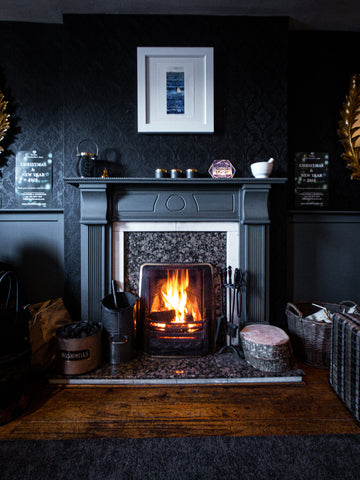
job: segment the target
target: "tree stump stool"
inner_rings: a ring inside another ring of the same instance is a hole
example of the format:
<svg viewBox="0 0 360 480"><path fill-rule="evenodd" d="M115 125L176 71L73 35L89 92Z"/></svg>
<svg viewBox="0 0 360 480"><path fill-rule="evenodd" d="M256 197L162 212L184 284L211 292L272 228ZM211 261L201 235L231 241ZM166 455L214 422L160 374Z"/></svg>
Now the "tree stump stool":
<svg viewBox="0 0 360 480"><path fill-rule="evenodd" d="M251 366L259 370L274 373L279 373L291 370L293 357L291 345L289 337L286 332L279 328L274 326L263 324L252 324L243 328L240 333L240 337L244 353L245 359Z"/></svg>

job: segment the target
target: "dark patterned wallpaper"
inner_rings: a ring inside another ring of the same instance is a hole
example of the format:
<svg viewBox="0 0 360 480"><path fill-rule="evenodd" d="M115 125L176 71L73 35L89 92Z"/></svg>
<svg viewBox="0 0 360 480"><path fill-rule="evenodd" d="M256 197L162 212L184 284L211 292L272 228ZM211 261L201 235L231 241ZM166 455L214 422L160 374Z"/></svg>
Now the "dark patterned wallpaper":
<svg viewBox="0 0 360 480"><path fill-rule="evenodd" d="M110 162L110 174L126 176L153 176L154 168L184 168L193 166L205 175L214 158L228 158L233 162L239 176L250 176L249 166L251 162L276 157L275 173L286 174L287 134L287 21L221 17L105 16L65 16L65 136L66 174L75 174L75 150L77 142L83 138L89 137L99 145L101 158ZM137 134L137 103L136 46L213 46L215 67L215 135Z"/></svg>
<svg viewBox="0 0 360 480"><path fill-rule="evenodd" d="M53 194L48 206L55 209L63 207L63 83L63 65L62 26L22 23L0 22L0 37L1 50L0 63L0 88L8 102L7 112L10 113L10 129L6 134L2 143L5 150L0 156L0 208L16 208L16 201L14 192L15 174L15 156L18 151L23 150L38 149L45 152L52 152L54 161L53 180Z"/></svg>
<svg viewBox="0 0 360 480"><path fill-rule="evenodd" d="M360 210L360 181L350 179L351 171L346 168L346 162L340 157L344 150L340 143L337 131L342 105L349 90L350 78L352 74L360 72L359 57L356 50L360 37L360 33L350 32L289 32L289 41L289 94L289 179L293 179L293 160L295 152L328 152L330 165L329 178L329 210Z"/></svg>
<svg viewBox="0 0 360 480"><path fill-rule="evenodd" d="M238 176L250 176L249 164L256 160L266 160L272 155L276 160L273 175L287 176L287 19L253 19L237 17L101 16L71 16L64 17L64 99L65 113L64 132L65 176L76 175L76 146L81 139L90 138L98 144L101 159L109 163L110 175L152 177L156 168L197 168L204 176L215 158L228 158L234 163ZM136 50L137 46L214 46L215 108L215 134L137 134L137 91ZM65 187L65 206L66 285L68 298L76 305L79 292L79 257L78 192L72 187Z"/></svg>
<svg viewBox="0 0 360 480"><path fill-rule="evenodd" d="M297 151L330 151L330 208L337 210L359 210L359 181L350 181L350 174L340 156L342 152L336 133L340 107L348 91L350 74L359 71L358 55L356 50L360 33L330 32L288 32L287 20L281 18L174 16L91 16L69 15L64 17L64 25L52 25L0 22L0 87L9 102L8 110L11 114L11 126L2 143L6 151L0 155L0 209L15 208L14 183L14 154L21 149L47 148L54 153L54 187L50 208L65 208L66 296L76 312L79 306L80 270L79 217L79 195L75 188L63 185L62 177L76 174L76 146L80 140L89 137L99 144L101 159L109 163L111 175L152 177L155 168L197 168L204 175L214 158L228 158L235 164L239 176L250 176L249 163L273 156L276 161L273 175L289 177L290 204L282 189L274 188L271 194L271 264L272 277L271 286L274 309L280 312L287 270L285 244L287 210L291 204L293 154ZM168 134L137 134L136 74L136 46L213 46L215 67L215 134Z"/></svg>

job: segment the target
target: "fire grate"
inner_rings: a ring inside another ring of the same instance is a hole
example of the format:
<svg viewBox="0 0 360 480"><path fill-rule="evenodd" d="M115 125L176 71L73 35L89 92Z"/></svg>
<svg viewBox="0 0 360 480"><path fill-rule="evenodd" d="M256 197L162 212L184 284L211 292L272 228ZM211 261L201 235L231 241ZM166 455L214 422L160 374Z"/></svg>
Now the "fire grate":
<svg viewBox="0 0 360 480"><path fill-rule="evenodd" d="M141 327L142 348L145 353L154 356L178 357L183 356L203 356L214 350L214 308L213 267L209 264L142 264L140 271L140 296L142 303Z"/></svg>

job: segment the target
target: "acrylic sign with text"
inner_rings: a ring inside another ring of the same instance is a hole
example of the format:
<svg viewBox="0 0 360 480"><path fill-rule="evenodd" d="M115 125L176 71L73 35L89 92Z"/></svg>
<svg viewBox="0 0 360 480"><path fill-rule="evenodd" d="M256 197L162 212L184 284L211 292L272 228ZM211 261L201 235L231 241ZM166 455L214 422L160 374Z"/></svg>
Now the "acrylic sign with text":
<svg viewBox="0 0 360 480"><path fill-rule="evenodd" d="M308 153L300 152L295 155L295 207L326 207L328 203L329 166L329 157L328 153L320 153L312 152Z"/></svg>
<svg viewBox="0 0 360 480"><path fill-rule="evenodd" d="M52 153L41 153L37 150L19 151L16 155L15 188L17 203L20 207L47 208L52 189L52 182L53 162Z"/></svg>

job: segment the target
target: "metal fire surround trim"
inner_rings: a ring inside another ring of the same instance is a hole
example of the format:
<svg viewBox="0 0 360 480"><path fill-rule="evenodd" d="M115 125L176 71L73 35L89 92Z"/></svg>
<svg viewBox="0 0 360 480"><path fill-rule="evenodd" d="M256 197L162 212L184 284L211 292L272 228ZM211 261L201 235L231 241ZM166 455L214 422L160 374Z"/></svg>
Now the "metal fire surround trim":
<svg viewBox="0 0 360 480"><path fill-rule="evenodd" d="M248 272L250 282L247 303L247 322L269 323L269 223L268 204L269 192L272 186L284 184L287 178L256 179L252 178L236 178L223 180L206 178L157 179L151 178L108 178L68 177L63 181L78 188L80 193L81 285L81 298L82 320L96 322L101 320L101 299L110 292L111 270L111 226L114 221L152 221L156 222L163 221L185 222L234 221L239 222L239 232L240 264L236 266Z"/></svg>

